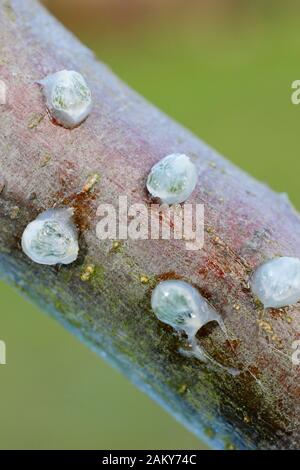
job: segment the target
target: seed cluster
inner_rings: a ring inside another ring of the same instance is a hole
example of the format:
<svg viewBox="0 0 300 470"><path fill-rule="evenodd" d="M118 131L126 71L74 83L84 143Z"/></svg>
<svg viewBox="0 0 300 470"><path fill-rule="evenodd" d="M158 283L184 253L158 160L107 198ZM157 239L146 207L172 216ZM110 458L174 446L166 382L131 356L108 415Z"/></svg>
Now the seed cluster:
<svg viewBox="0 0 300 470"><path fill-rule="evenodd" d="M171 326L178 331L185 331L192 346L202 360L211 359L196 342L196 335L199 329L209 322L216 321L226 335L226 329L221 317L190 283L178 280L160 281L152 293L151 302L152 309L159 320ZM77 229L73 221L73 209L50 209L42 213L24 229L22 240L22 248L25 254L36 263L48 265L69 264L77 259L79 250ZM39 82L42 87L49 113L54 120L65 128L71 129L82 123L90 114L92 106L91 92L85 80L78 72L63 70L48 76ZM250 285L253 294L263 304L264 308L279 308L294 304L300 300L300 259L284 256L268 260L257 268L251 276ZM159 198L164 204L179 204L185 202L195 189L198 179L198 170L188 155L180 153L173 153L164 157L153 166L147 178L146 186L152 197ZM84 187L83 192L90 192L99 179L99 175L94 173ZM80 277L84 281L88 281L94 273L95 265L88 265ZM149 278L142 274L139 281L143 284L148 284ZM30 121L29 128L34 128L37 119ZM238 311L241 307L236 303L233 308ZM114 248L119 247L119 242L114 242ZM219 243L219 237L215 236L214 241Z"/></svg>

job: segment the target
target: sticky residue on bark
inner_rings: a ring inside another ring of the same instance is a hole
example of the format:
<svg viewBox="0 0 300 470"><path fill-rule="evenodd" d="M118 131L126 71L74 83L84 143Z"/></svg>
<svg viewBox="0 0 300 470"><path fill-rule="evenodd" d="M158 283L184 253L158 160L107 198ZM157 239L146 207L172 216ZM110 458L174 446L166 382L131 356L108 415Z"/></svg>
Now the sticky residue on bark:
<svg viewBox="0 0 300 470"><path fill-rule="evenodd" d="M204 362L213 364L223 368L230 372L233 376L239 372L234 369L223 366L206 353L199 343L196 337L197 332L206 324L213 321L217 322L227 338L226 328L221 317L207 302L195 288L186 282L179 280L170 280L160 282L153 291L151 301L152 309L159 320L170 325L177 331L182 331L187 334L191 349L188 353L182 351L184 354L193 356Z"/></svg>

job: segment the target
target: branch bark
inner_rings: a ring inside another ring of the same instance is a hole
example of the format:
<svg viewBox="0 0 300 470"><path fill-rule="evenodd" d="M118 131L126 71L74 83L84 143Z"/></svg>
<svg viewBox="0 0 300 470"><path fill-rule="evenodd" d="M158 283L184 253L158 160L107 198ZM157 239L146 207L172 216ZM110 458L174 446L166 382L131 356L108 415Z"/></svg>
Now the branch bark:
<svg viewBox="0 0 300 470"><path fill-rule="evenodd" d="M106 359L112 363L195 433L216 448L299 448L299 368L291 363L291 345L299 333L299 305L284 309L264 311L253 297L248 285L249 275L259 263L276 255L300 256L300 218L286 199L233 166L204 143L146 102L118 79L34 0L0 0L0 78L7 84L7 104L0 106L1 129L0 133L1 191L0 272L2 277L51 314ZM183 151L194 159L199 171L199 184L190 201L205 205L205 244L201 252L187 251L182 241L168 240L126 241L119 245L96 239L96 209L100 202L117 205L119 195L128 195L128 204L151 201L145 190L145 179L152 165L166 154ZM211 369L198 360L181 355L178 348L186 346L184 338L174 335L172 329L158 321L150 307L151 290L160 279L180 278L195 285L222 316L231 340L230 345L219 328L206 328L198 338L203 347L219 362L240 369L241 373L236 378L221 369ZM42 211L52 206L74 205L80 232L80 258L70 266L50 267L34 264L21 252L20 239L25 226ZM75 69L84 75L91 87L95 104L92 114L81 126L71 131L53 124L48 117L40 90L35 81L61 69ZM93 191L81 192L89 176L95 173L102 175L100 181ZM84 281L86 269L91 264L95 266L93 274Z"/></svg>

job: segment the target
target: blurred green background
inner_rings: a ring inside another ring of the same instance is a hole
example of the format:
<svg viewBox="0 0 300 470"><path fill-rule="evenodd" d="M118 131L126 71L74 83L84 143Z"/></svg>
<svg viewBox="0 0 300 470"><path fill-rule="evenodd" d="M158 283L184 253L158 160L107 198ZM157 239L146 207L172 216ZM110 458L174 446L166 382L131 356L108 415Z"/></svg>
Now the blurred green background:
<svg viewBox="0 0 300 470"><path fill-rule="evenodd" d="M163 110L189 128L235 163L278 191L287 192L295 206L300 208L300 194L298 190L300 107L291 104L291 82L300 78L299 61L300 41L297 2L217 0L210 1L130 0L115 1L103 0L47 0L47 7L51 10L127 82ZM0 284L0 336L7 344L7 366L0 366L1 405L0 448L68 448L133 449L202 448L202 444L149 399L66 332L50 318L44 315L4 284Z"/></svg>

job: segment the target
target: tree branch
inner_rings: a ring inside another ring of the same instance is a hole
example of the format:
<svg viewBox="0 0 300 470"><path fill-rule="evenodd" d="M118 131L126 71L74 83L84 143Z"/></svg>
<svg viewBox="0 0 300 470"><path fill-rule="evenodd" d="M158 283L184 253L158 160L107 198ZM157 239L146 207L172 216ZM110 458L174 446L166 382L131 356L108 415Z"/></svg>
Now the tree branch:
<svg viewBox="0 0 300 470"><path fill-rule="evenodd" d="M293 366L291 360L291 345L299 333L299 305L284 309L263 311L249 290L248 281L252 270L263 261L278 255L300 256L300 219L287 200L239 170L194 136L149 104L120 81L34 0L0 0L0 79L7 84L7 104L0 106L1 129L0 134L1 190L0 275L50 313L167 409L191 430L217 448L299 448L299 367ZM166 155L175 152L182 152L194 159L199 171L199 184L190 201L205 204L205 247L197 252L185 250L185 243L179 240L127 240L119 244L108 240L99 242L96 235L97 207L100 202L117 205L119 195L128 195L128 205L138 201L149 205L151 200L145 189L145 180L153 164ZM160 279L180 278L194 284L224 319L230 343L218 327L204 329L198 341L220 363L239 369L241 373L234 377L221 369L212 369L197 359L182 355L178 349L185 346L185 338L176 336L171 328L159 322L151 310L150 293ZM80 231L80 256L74 264L57 268L35 264L24 255L20 246L20 239L26 225L42 211L54 207L73 206ZM43 97L35 81L62 69L76 69L86 78L92 90L94 107L88 119L76 129L68 130L53 124L46 113ZM92 174L100 174L100 180L91 191L81 191Z"/></svg>

